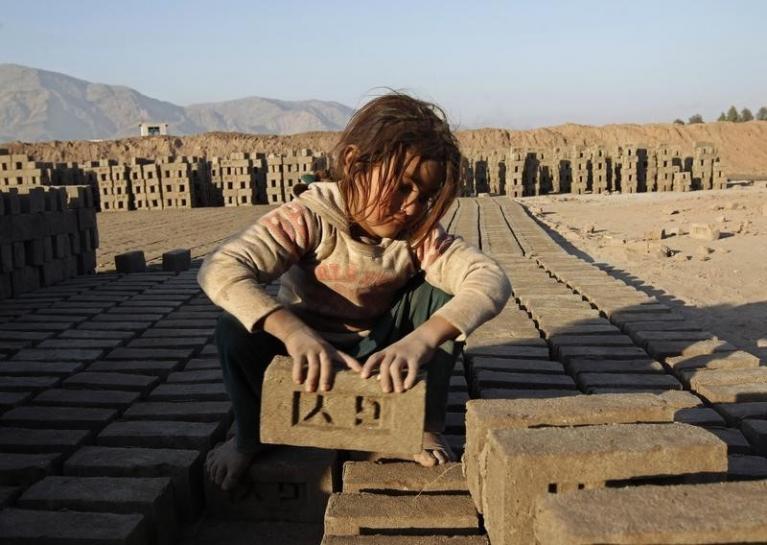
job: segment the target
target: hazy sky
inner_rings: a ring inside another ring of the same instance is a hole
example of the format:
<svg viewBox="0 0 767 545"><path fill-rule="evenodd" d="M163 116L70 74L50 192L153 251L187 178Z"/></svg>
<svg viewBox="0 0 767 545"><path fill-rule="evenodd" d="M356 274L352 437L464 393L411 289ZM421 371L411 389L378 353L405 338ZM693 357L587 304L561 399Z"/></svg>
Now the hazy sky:
<svg viewBox="0 0 767 545"><path fill-rule="evenodd" d="M490 126L522 128L570 123L595 123L668 121L700 112L708 121L732 104L754 110L767 103L767 1L686 0L640 1L400 1L263 1L57 0L0 0L0 60L61 72L91 81L130 86L149 96L183 105L255 96L292 100L313 98L340 102L356 108L381 86L407 90L445 106L453 123L463 127Z"/></svg>

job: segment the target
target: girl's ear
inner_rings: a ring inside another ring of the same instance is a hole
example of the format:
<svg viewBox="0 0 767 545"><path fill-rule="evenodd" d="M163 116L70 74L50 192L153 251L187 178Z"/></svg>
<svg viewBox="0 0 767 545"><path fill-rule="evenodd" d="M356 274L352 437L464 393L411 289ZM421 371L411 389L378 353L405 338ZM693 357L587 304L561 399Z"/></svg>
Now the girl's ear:
<svg viewBox="0 0 767 545"><path fill-rule="evenodd" d="M348 175L350 169L360 149L355 145L350 144L344 148L340 155L343 167L344 176Z"/></svg>

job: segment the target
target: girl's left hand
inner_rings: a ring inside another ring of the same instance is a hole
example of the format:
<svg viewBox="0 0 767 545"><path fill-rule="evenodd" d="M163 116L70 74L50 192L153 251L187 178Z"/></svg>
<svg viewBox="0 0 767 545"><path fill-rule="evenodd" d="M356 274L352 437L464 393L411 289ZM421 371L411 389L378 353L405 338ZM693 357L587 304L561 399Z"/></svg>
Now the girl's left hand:
<svg viewBox="0 0 767 545"><path fill-rule="evenodd" d="M382 390L386 393L390 393L392 389L396 392L401 393L411 388L415 384L420 366L432 358L435 350L416 330L398 341L383 349L370 355L363 366L361 373L362 378L367 379L376 367L380 367L379 373ZM403 373L407 370L407 375L403 382Z"/></svg>

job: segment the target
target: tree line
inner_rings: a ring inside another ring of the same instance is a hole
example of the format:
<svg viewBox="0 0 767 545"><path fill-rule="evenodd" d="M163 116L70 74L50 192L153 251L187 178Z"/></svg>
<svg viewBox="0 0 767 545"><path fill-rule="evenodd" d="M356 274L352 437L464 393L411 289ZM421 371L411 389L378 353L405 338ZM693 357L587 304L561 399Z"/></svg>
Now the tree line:
<svg viewBox="0 0 767 545"><path fill-rule="evenodd" d="M760 108L755 117L749 108L744 108L739 112L737 108L733 105L726 112L722 112L716 121L745 122L754 120L767 121L767 106L763 106ZM703 117L699 114L694 114L688 119L687 124L693 124L704 123ZM683 120L679 118L673 121L676 124L686 124Z"/></svg>

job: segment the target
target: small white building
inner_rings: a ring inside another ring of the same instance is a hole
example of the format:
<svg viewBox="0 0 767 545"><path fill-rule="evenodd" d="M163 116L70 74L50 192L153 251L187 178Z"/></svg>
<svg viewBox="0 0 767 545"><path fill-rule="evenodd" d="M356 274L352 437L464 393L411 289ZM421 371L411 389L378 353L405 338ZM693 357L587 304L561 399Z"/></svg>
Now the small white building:
<svg viewBox="0 0 767 545"><path fill-rule="evenodd" d="M149 136L168 135L168 123L147 122L143 122L139 124L140 136Z"/></svg>

